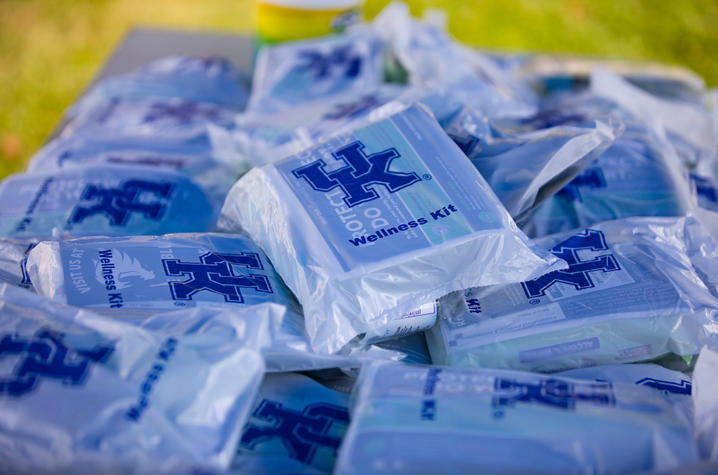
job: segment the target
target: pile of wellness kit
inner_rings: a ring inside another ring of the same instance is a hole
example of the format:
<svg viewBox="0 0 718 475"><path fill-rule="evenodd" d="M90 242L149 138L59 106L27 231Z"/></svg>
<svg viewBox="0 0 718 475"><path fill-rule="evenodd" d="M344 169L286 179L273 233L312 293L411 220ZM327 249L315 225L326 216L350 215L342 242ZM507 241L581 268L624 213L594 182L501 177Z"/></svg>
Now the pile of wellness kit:
<svg viewBox="0 0 718 475"><path fill-rule="evenodd" d="M566 69L547 73L536 56L483 54L452 41L442 29L411 18L405 5L392 4L371 23L358 25L339 35L263 48L258 55L250 94L239 72L219 58L168 57L96 84L68 110L62 131L32 158L27 171L0 182L0 471L4 473L461 473L674 473L710 473L718 470L718 209L718 97L696 81L678 80L668 70L634 70L633 78L596 67L585 82Z"/></svg>

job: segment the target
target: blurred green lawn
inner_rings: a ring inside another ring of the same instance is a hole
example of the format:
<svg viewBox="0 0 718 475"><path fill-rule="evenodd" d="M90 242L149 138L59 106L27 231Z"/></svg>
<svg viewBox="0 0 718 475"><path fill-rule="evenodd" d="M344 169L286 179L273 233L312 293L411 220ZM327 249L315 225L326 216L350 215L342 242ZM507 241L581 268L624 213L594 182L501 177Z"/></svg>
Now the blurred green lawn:
<svg viewBox="0 0 718 475"><path fill-rule="evenodd" d="M128 29L135 24L229 31L250 32L253 24L251 0L0 0L0 161L0 177L23 169L29 156L40 147L59 120L63 111L72 103ZM718 63L714 60L718 47L718 3L714 0L597 0L520 0L432 1L409 1L414 14L419 14L427 6L444 8L449 15L449 30L458 39L475 46L515 51L543 51L593 54L630 58L646 58L687 66L702 76L710 87L718 85ZM365 0L366 18L375 17L388 0Z"/></svg>

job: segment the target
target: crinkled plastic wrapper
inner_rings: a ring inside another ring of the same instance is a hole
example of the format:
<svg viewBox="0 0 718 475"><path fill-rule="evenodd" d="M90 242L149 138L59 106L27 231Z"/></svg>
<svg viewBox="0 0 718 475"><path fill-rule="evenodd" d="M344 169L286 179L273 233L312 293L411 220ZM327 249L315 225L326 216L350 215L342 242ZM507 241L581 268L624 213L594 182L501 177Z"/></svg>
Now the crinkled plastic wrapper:
<svg viewBox="0 0 718 475"><path fill-rule="evenodd" d="M299 104L374 88L383 82L383 44L378 38L362 27L357 31L343 35L328 36L317 39L299 41L263 48L258 52L253 79L252 90L246 112L265 114L290 109Z"/></svg>
<svg viewBox="0 0 718 475"><path fill-rule="evenodd" d="M681 465L698 462L698 454L692 437L690 422L672 401L653 389L624 383L600 382L511 371L409 366L386 363L376 363L363 367L352 399L351 422L340 451L334 473L443 473L472 472L505 473L625 473L674 470Z"/></svg>
<svg viewBox="0 0 718 475"><path fill-rule="evenodd" d="M431 363L423 335L413 335L366 348L352 348L339 355L316 354L310 347L301 309L262 250L246 236L227 234L187 234L159 236L96 237L38 243L28 260L28 282L31 276L37 281L40 294L62 303L84 308L118 319L140 325L149 317L183 308L200 307L210 312L241 311L267 303L274 303L285 309L284 319L273 321L273 342L265 351L267 371L294 371L336 367L358 367L365 359L388 359L416 363ZM407 320L428 318L428 327L436 320L436 310L433 304L424 309L425 314L407 316Z"/></svg>
<svg viewBox="0 0 718 475"><path fill-rule="evenodd" d="M247 423L244 428L232 467L234 471L245 473L331 473L338 449L349 424L349 395L326 387L307 376L293 373L268 374L263 382Z"/></svg>
<svg viewBox="0 0 718 475"><path fill-rule="evenodd" d="M245 80L237 69L226 59L217 57L197 57L176 55L162 58L152 62L128 74L116 75L104 78L96 84L68 110L67 116L82 115L104 103L116 99L127 101L141 100L152 97L177 98L189 101L212 103L225 107L237 109L243 109L249 95Z"/></svg>
<svg viewBox="0 0 718 475"><path fill-rule="evenodd" d="M171 473L227 469L265 371L260 349L269 343L268 321L282 308L269 304L251 309L210 315L198 309L157 317L147 321L143 329L85 311L57 304L3 283L0 287L0 342L5 370L0 387L0 469L5 473L33 472L84 473Z"/></svg>
<svg viewBox="0 0 718 475"><path fill-rule="evenodd" d="M336 352L358 336L391 338L423 329L404 324L391 333L392 321L412 310L420 303L429 302L451 291L475 286L520 281L566 265L528 242L467 158L423 108L416 105L380 121L335 138L295 156L249 172L230 191L221 214L224 221L237 223L262 247L304 308L307 330L314 350L325 353Z"/></svg>
<svg viewBox="0 0 718 475"><path fill-rule="evenodd" d="M81 115L74 117L66 123L60 133L61 138L76 135L113 136L122 135L132 135L164 139L186 140L194 137L212 134L211 129L229 130L234 127L235 110L224 108L215 104L190 101L178 98L149 98L131 102L115 99L99 104L94 108Z"/></svg>
<svg viewBox="0 0 718 475"><path fill-rule="evenodd" d="M536 241L569 263L569 268L548 273L535 279L512 285L475 288L453 293L441 300L439 322L427 335L433 362L437 364L520 369L535 371L555 371L601 364L626 363L652 359L671 352L680 355L696 355L709 335L717 330L718 304L715 292L718 251L716 244L695 219L690 218L631 218L601 223L576 233L553 235Z"/></svg>

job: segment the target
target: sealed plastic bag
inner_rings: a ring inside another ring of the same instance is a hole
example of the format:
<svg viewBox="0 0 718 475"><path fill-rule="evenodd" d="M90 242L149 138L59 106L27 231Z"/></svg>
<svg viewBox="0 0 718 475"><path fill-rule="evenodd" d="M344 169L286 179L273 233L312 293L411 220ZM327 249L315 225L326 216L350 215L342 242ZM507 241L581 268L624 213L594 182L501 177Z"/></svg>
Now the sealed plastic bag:
<svg viewBox="0 0 718 475"><path fill-rule="evenodd" d="M408 72L408 80L410 84L422 87L446 87L453 94L477 112L489 117L502 116L522 116L536 112L536 97L530 92L529 87L512 78L508 74L491 64L491 60L477 52L470 52L453 41L445 32L433 25L412 19L407 5L397 2L384 9L373 21L372 28L387 44L390 52Z"/></svg>
<svg viewBox="0 0 718 475"><path fill-rule="evenodd" d="M161 236L96 237L40 243L32 252L27 265L29 273L37 282L38 292L59 302L88 309L98 313L139 324L151 316L181 308L196 307L217 311L241 309L272 302L286 310L285 318L274 329L272 345L265 350L268 371L294 371L333 367L357 367L366 359L388 359L416 363L430 363L423 335L415 335L365 348L349 348L341 355L317 354L311 350L301 309L261 249L245 236L226 234L176 234ZM427 326L435 322L436 312L433 304L423 309L424 315L407 315L408 322L428 318Z"/></svg>
<svg viewBox="0 0 718 475"><path fill-rule="evenodd" d="M348 394L330 389L306 376L292 373L266 374L249 418L242 432L236 457L231 465L233 470L242 473L265 473L269 474L292 473L331 473L339 446L349 424Z"/></svg>
<svg viewBox="0 0 718 475"><path fill-rule="evenodd" d="M414 309L420 302L429 302L452 291L473 286L519 281L566 265L530 245L480 175L432 117L421 106L415 106L279 162L249 171L230 191L222 211L222 221L237 223L262 247L304 308L307 330L314 350L325 353L336 352L357 336L391 338L423 328L395 324L396 318Z"/></svg>
<svg viewBox="0 0 718 475"><path fill-rule="evenodd" d="M204 135L210 135L213 128L231 130L234 126L234 118L237 112L211 103L205 103L175 98L149 98L130 102L117 99L99 104L85 113L74 117L65 124L60 134L61 138L73 135L83 135L99 137L104 136L133 135L164 139L185 140Z"/></svg>
<svg viewBox="0 0 718 475"><path fill-rule="evenodd" d="M709 334L717 330L718 300L714 295L718 268L718 247L694 218L632 218L601 223L576 233L553 235L536 241L569 263L569 269L551 272L519 284L474 288L452 294L441 301L439 323L426 335L434 363L467 366L522 369L536 371L556 371L585 366L649 360L670 352L682 355L696 355Z"/></svg>
<svg viewBox="0 0 718 475"><path fill-rule="evenodd" d="M186 140L162 139L149 137L120 135L100 137L81 135L55 139L43 146L28 162L27 172L45 172L56 169L107 164L152 167L182 172L188 175L205 189L224 195L238 177L250 169L250 164L236 151L229 135L212 133L210 137L202 137Z"/></svg>
<svg viewBox="0 0 718 475"><path fill-rule="evenodd" d="M155 317L142 328L62 305L5 284L0 284L0 354L3 363L0 385L0 469L5 473L85 473L171 473L228 469L262 377L264 366L260 351L269 341L268 321L281 313L281 308L270 304L248 310L209 315L198 309Z"/></svg>
<svg viewBox="0 0 718 475"><path fill-rule="evenodd" d="M376 363L363 367L352 399L351 422L341 447L335 470L337 474L360 473L625 473L673 470L684 464L697 462L698 454L692 438L690 420L669 400L650 388L615 382L600 382L512 371L468 369Z"/></svg>
<svg viewBox="0 0 718 475"><path fill-rule="evenodd" d="M450 125L458 129L452 137L457 143L462 144L465 152L517 222L523 221L535 207L568 184L608 148L612 146L623 131L623 124L615 120L596 121L591 125L549 127L518 134L497 133L487 137L478 136L472 131L483 126L480 118L464 115L459 116L456 121L462 124Z"/></svg>
<svg viewBox="0 0 718 475"><path fill-rule="evenodd" d="M216 57L197 57L176 55L162 58L147 64L130 73L106 77L97 83L69 109L67 116L81 115L98 106L115 98L125 101L140 100L153 97L176 98L190 101L212 103L225 107L236 109L242 109L247 101L248 93L245 80L240 73L227 59Z"/></svg>
<svg viewBox="0 0 718 475"><path fill-rule="evenodd" d="M253 78L252 91L247 108L247 112L258 113L267 113L283 111L305 102L314 101L332 96L372 89L383 82L383 43L368 31L362 29L356 32L288 43L269 47L264 47L258 52Z"/></svg>
<svg viewBox="0 0 718 475"><path fill-rule="evenodd" d="M541 204L521 221L521 227L530 236L541 236L589 226L602 221L638 216L683 216L693 208L687 179L665 141L652 137L648 129L636 126L628 129L604 152L564 187Z"/></svg>
<svg viewBox="0 0 718 475"><path fill-rule="evenodd" d="M0 182L0 236L20 238L49 237L56 233L72 235L105 234L159 234L178 231L206 231L215 225L220 197L207 193L184 174L150 167L111 165L98 165L57 171L30 173L13 175Z"/></svg>
<svg viewBox="0 0 718 475"><path fill-rule="evenodd" d="M715 156L718 138L713 133L713 123L709 111L698 104L677 100L669 100L657 97L634 86L621 77L603 69L596 69L591 76L591 90L593 94L607 98L615 102L635 116L649 123L659 121L674 138L676 142L675 146L683 148L680 142L685 141L687 145L696 149L693 155L695 159L686 159L692 161L698 161Z"/></svg>

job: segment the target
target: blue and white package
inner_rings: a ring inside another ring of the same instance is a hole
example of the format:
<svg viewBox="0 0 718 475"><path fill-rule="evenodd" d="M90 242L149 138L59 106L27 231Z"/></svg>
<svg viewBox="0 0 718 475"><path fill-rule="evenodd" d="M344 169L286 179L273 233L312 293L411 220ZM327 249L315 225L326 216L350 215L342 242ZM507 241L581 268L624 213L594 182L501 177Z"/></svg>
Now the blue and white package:
<svg viewBox="0 0 718 475"><path fill-rule="evenodd" d="M0 388L0 470L4 473L170 473L226 470L232 460L240 434L260 385L264 370L261 348L269 342L268 322L281 308L269 304L252 310L209 315L196 309L155 317L145 329L57 303L3 283L0 287L0 344L2 360L2 375Z"/></svg>
<svg viewBox="0 0 718 475"><path fill-rule="evenodd" d="M34 291L31 279L27 270L27 253L36 245L36 241L32 240L19 240L0 238L0 282L6 282L12 285Z"/></svg>
<svg viewBox="0 0 718 475"><path fill-rule="evenodd" d="M623 125L614 121L597 121L588 127L553 127L520 134L500 135L484 139L471 133L472 128L466 122L467 117L458 117L466 129L464 134L455 134L452 138L458 140L473 163L492 188L514 219L519 223L539 204L567 184L615 142L616 138L623 132Z"/></svg>
<svg viewBox="0 0 718 475"><path fill-rule="evenodd" d="M581 231L549 236L535 241L569 263L569 269L554 271L518 284L469 289L451 294L441 301L438 324L426 335L433 362L437 364L519 369L547 372L593 365L625 363L652 359L671 352L680 355L696 355L709 335L717 330L718 300L714 293L718 263L718 246L694 218L630 218L601 223Z"/></svg>
<svg viewBox="0 0 718 475"><path fill-rule="evenodd" d="M386 84L375 88L358 91L298 105L289 109L269 114L258 114L248 113L238 115L236 121L237 128L232 132L233 140L244 157L257 167L294 154L353 127L354 125L370 117L375 110L395 98L406 89L402 86Z"/></svg>
<svg viewBox="0 0 718 475"><path fill-rule="evenodd" d="M383 43L368 31L362 29L355 32L287 43L260 49L257 56L253 79L252 90L246 112L259 113L271 113L290 109L302 103L375 88L383 82Z"/></svg>
<svg viewBox="0 0 718 475"><path fill-rule="evenodd" d="M212 103L228 108L242 109L247 101L248 93L245 80L240 73L227 59L216 57L198 57L174 55L156 60L130 73L107 77L99 81L68 110L68 116L82 115L97 106L114 99L129 101L160 97L169 98L177 98L189 101Z"/></svg>
<svg viewBox="0 0 718 475"><path fill-rule="evenodd" d="M303 306L306 326L314 351L325 353L336 352L360 334L390 337L423 329L401 326L394 335L385 333L397 317L413 310L420 302L430 302L454 290L480 285L519 281L566 265L543 250L535 249L518 229L479 173L423 107L415 106L331 140L287 159L248 172L230 191L222 211L222 221L238 223L268 255L279 273Z"/></svg>
<svg viewBox="0 0 718 475"><path fill-rule="evenodd" d="M411 363L430 363L425 341L422 335L413 335L365 348L352 348L340 355L317 354L311 350L305 328L301 309L261 249L245 236L207 233L150 236L95 237L39 243L28 258L27 270L37 283L38 293L57 301L137 324L154 315L183 308L200 307L204 309L239 311L254 306L269 303L280 305L287 312L281 322L274 322L272 344L265 351L267 371L294 371L333 367L357 367L366 359L391 359ZM437 311L433 304L424 309L425 315L407 315L409 322L428 318L427 326L434 323Z"/></svg>
<svg viewBox="0 0 718 475"><path fill-rule="evenodd" d="M54 139L41 148L28 162L27 172L39 172L72 167L83 167L100 164L148 166L178 171L188 175L205 188L222 188L224 195L237 178L249 169L250 165L235 149L232 143L221 143L230 138L212 134L212 137L183 141L136 136L90 137L82 135Z"/></svg>
<svg viewBox="0 0 718 475"><path fill-rule="evenodd" d="M383 10L374 20L372 28L389 46L390 51L407 71L410 84L424 88L446 87L452 94L477 112L489 117L504 116L521 116L532 114L536 109L536 97L530 91L528 85L519 85L518 81L510 79L497 68L491 68L488 60L476 52L470 53L451 39L448 34L435 26L412 19L407 5L402 3L393 3Z"/></svg>
<svg viewBox="0 0 718 475"><path fill-rule="evenodd" d="M349 395L326 387L307 376L293 373L266 374L252 411L241 435L236 457L232 464L232 470L244 473L265 473L269 474L292 473L331 473L340 444L349 424Z"/></svg>
<svg viewBox="0 0 718 475"><path fill-rule="evenodd" d="M562 189L542 203L529 215L524 217L520 224L523 230L530 236L540 236L590 226L598 222L635 216L684 216L692 208L687 180L664 142L653 140L646 129L630 127L603 153Z"/></svg>
<svg viewBox="0 0 718 475"><path fill-rule="evenodd" d="M713 119L708 110L701 105L684 101L670 100L660 98L640 89L619 76L601 68L593 72L591 76L591 90L593 94L607 98L615 102L635 116L648 123L659 121L673 137L674 145L680 148L684 148L682 142L696 150L692 153L682 155L688 161L687 165L694 166L693 161L699 161L715 157L718 138L713 132Z"/></svg>
<svg viewBox="0 0 718 475"><path fill-rule="evenodd" d="M150 98L130 102L116 99L100 104L81 115L75 116L65 124L60 134L61 138L79 134L98 137L103 136L131 135L180 140L186 140L193 137L211 134L213 129L230 130L234 127L235 110L224 108L215 104L192 101L176 98Z"/></svg>
<svg viewBox="0 0 718 475"><path fill-rule="evenodd" d="M352 398L351 422L339 452L334 474L361 473L620 473L653 472L659 470L674 470L683 465L698 462L698 454L692 437L690 420L668 400L652 389L625 383L599 382L513 371L429 366L412 366L377 362L363 367Z"/></svg>
<svg viewBox="0 0 718 475"><path fill-rule="evenodd" d="M205 191L182 173L149 167L112 165L99 165L79 168L13 175L0 182L0 236L19 238L51 237L55 234L79 235L158 234L181 231L205 231L213 227L216 221L219 197Z"/></svg>

